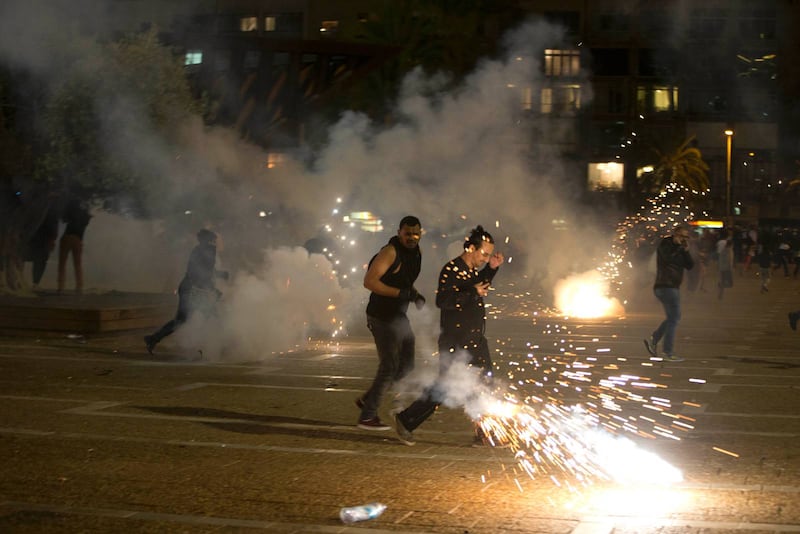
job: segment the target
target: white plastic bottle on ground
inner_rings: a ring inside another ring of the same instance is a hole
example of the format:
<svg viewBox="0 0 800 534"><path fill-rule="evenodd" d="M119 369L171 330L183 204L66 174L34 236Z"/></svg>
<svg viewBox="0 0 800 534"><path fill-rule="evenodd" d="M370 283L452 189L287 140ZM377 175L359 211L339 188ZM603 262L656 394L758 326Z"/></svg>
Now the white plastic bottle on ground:
<svg viewBox="0 0 800 534"><path fill-rule="evenodd" d="M381 515L387 508L384 504L377 502L359 506L349 507L345 507L340 510L340 518L342 522L346 524L373 519Z"/></svg>

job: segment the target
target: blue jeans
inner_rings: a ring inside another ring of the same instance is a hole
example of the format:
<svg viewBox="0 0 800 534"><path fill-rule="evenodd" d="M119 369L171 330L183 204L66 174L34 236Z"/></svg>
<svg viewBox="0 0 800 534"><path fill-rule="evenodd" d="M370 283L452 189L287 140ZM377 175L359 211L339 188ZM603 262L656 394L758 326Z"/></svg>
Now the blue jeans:
<svg viewBox="0 0 800 534"><path fill-rule="evenodd" d="M660 287L654 289L654 294L662 304L666 315L666 318L652 334L652 340L656 345L663 338L664 342L663 347L663 352L668 355L673 355L674 342L676 327L681 318L680 297L680 290L676 288L668 288Z"/></svg>
<svg viewBox="0 0 800 534"><path fill-rule="evenodd" d="M415 348L415 337L407 317L401 316L390 322L384 321L368 316L367 323L375 341L379 361L379 365L372 385L362 398L364 405L360 417L362 421L376 416L382 397L392 384L406 376L414 368Z"/></svg>

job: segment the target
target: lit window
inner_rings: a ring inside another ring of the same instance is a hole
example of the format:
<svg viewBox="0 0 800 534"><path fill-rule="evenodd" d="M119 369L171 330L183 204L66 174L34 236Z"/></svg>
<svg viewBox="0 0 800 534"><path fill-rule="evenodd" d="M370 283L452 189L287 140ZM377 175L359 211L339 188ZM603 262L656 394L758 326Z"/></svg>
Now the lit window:
<svg viewBox="0 0 800 534"><path fill-rule="evenodd" d="M671 106L670 105L670 92L668 88L664 87L655 87L653 90L653 103L654 111L669 111Z"/></svg>
<svg viewBox="0 0 800 534"><path fill-rule="evenodd" d="M589 163L588 170L588 184L589 190L596 191L622 191L624 182L624 165L616 162L604 162L600 163Z"/></svg>
<svg viewBox="0 0 800 534"><path fill-rule="evenodd" d="M554 77L565 76L577 76L580 71L580 54L578 50L568 50L546 49L544 54L544 65L545 75Z"/></svg>
<svg viewBox="0 0 800 534"><path fill-rule="evenodd" d="M574 115L577 111L581 109L581 86L577 84L567 84L542 89L540 99L540 113L545 114L556 113L562 115Z"/></svg>
<svg viewBox="0 0 800 534"><path fill-rule="evenodd" d="M654 87L639 86L637 89L637 109L640 113L655 112L663 112L676 111L678 108L678 88L675 86L652 86Z"/></svg>
<svg viewBox="0 0 800 534"><path fill-rule="evenodd" d="M202 64L203 54L201 50L188 50L185 55L185 65L197 65Z"/></svg>
<svg viewBox="0 0 800 534"><path fill-rule="evenodd" d="M531 111L533 108L533 91L532 87L527 87L522 90L521 101L521 106L523 111Z"/></svg>
<svg viewBox="0 0 800 534"><path fill-rule="evenodd" d="M270 32L272 32L276 31L276 17L274 16L269 16L265 17L265 31Z"/></svg>
<svg viewBox="0 0 800 534"><path fill-rule="evenodd" d="M323 21L319 29L320 33L324 35L335 35L338 29L339 22L334 20L335 21Z"/></svg>
<svg viewBox="0 0 800 534"><path fill-rule="evenodd" d="M541 94L541 114L548 114L552 113L553 107L553 97L551 88L543 88Z"/></svg>
<svg viewBox="0 0 800 534"><path fill-rule="evenodd" d="M241 17L240 20L240 31L245 32L257 31L257 17Z"/></svg>

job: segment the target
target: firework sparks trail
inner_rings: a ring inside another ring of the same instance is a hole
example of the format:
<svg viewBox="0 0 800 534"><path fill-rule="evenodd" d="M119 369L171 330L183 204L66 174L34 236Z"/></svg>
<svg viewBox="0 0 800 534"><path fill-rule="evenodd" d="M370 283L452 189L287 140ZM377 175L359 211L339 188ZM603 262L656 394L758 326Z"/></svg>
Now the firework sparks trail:
<svg viewBox="0 0 800 534"><path fill-rule="evenodd" d="M465 406L469 415L478 421L491 445L511 448L521 473L533 479L548 479L557 486L576 491L602 481L662 483L673 483L682 480L681 472L653 454L638 447L628 436L651 440L658 438L680 440L679 433L691 430L694 422L691 418L672 412L670 400L653 394L667 386L652 382L649 378L631 374L607 374L619 370L614 364L603 366L602 373L595 370L597 358L578 359L572 351L586 350L570 344L568 348L562 347L558 356L535 357L528 353L528 362L535 370L535 377L527 376L524 365L514 365L515 373L526 375L518 379L509 373L510 384L504 394L481 387L477 397L450 399L444 404ZM622 313L619 302L608 296L610 283L619 279L619 266L628 255L626 248L635 226L641 234L641 226L655 238L673 223L687 221L687 214L666 203L664 195L652 201L649 215L627 219L618 229L618 242L607 264L581 279L576 289L568 286L566 304L556 304L560 310L577 317L595 317ZM352 244L344 229L334 223L325 228L336 235L336 241ZM569 334L561 325L548 325L546 334L560 337ZM323 250L336 268L339 264L331 250ZM464 378L455 373L453 382L463 384ZM488 315L496 315L501 311L489 306ZM587 288L595 297L586 301ZM452 387L449 391L465 391L464 387ZM582 300L582 308L569 308ZM334 218L341 214L334 210Z"/></svg>
<svg viewBox="0 0 800 534"><path fill-rule="evenodd" d="M545 357L540 361L529 355L538 377L529 377L522 366L514 364L515 372L508 374L512 381L504 396L485 403L478 422L493 446L511 448L521 472L533 479L546 478L556 485L576 491L602 481L622 483L673 483L682 480L681 472L653 454L637 447L627 436L645 439L667 438L680 441L679 433L693 429L693 419L672 412L670 400L652 393L666 387L641 376L629 374L606 375L592 372L594 363L563 357ZM523 389L533 387L535 393L525 395ZM514 379L517 373L527 375L521 379Z"/></svg>
<svg viewBox="0 0 800 534"><path fill-rule="evenodd" d="M689 205L691 199L704 196L705 192L693 191L672 183L654 197L649 198L636 215L627 217L617 226L615 239L607 257L598 270L617 292L621 291L623 283L630 275L630 271L642 267L636 264L641 258L641 253L653 248L659 238L668 233L675 225L685 223L694 218L695 214Z"/></svg>
<svg viewBox="0 0 800 534"><path fill-rule="evenodd" d="M555 289L555 306L563 315L584 318L594 318L624 314L622 292L624 282L629 279L634 271L642 269L645 257L653 251L658 238L668 233L671 228L692 219L694 215L688 204L688 199L705 193L688 190L671 183L656 196L647 200L635 216L626 217L617 227L615 238L607 255L596 269L560 280Z"/></svg>

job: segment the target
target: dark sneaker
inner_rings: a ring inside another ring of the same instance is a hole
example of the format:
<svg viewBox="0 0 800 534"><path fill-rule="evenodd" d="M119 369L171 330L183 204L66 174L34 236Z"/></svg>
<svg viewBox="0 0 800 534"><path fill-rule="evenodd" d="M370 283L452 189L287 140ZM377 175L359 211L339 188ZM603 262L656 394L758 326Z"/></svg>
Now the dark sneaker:
<svg viewBox="0 0 800 534"><path fill-rule="evenodd" d="M663 356L663 360L666 361L676 362L680 362L684 361L684 359L680 357L673 355L668 354L664 354Z"/></svg>
<svg viewBox="0 0 800 534"><path fill-rule="evenodd" d="M789 324L791 329L793 330L797 330L797 325L798 321L800 318L800 313L796 312L791 312L788 314Z"/></svg>
<svg viewBox="0 0 800 534"><path fill-rule="evenodd" d="M146 350L147 350L149 354L153 355L153 352L156 346L156 343L152 335L147 335L143 338L146 345Z"/></svg>
<svg viewBox="0 0 800 534"><path fill-rule="evenodd" d="M395 425L398 438L404 444L409 446L413 446L416 442L411 431L407 430L403 425L397 416L395 414Z"/></svg>
<svg viewBox="0 0 800 534"><path fill-rule="evenodd" d="M646 349L651 356L656 357L658 356L657 351L657 345L650 339L645 339L643 340L644 346L645 344Z"/></svg>
<svg viewBox="0 0 800 534"><path fill-rule="evenodd" d="M376 416L369 419L364 419L358 421L357 427L366 430L385 431L391 429L391 427L381 422L379 418Z"/></svg>
<svg viewBox="0 0 800 534"><path fill-rule="evenodd" d="M355 404L359 409L363 409L364 407L364 402L363 397L359 397L354 400Z"/></svg>

